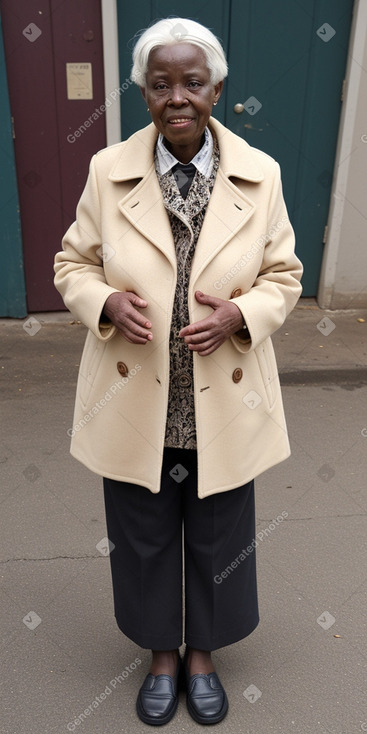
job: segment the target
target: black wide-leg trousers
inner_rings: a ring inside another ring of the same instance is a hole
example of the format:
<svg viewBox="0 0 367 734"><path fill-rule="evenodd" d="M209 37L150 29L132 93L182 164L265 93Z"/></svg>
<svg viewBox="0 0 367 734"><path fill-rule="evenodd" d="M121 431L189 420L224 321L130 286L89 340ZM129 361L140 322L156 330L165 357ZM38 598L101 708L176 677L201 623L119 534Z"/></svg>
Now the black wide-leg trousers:
<svg viewBox="0 0 367 734"><path fill-rule="evenodd" d="M259 620L257 599L254 485L252 481L241 487L200 499L197 495L197 452L193 450L166 448L164 452L160 493L154 494L146 487L103 478L108 538L115 546L110 555L116 621L123 633L141 647L159 650L175 649L182 644L183 615L185 611L185 643L191 647L210 651L233 643L247 636L255 629ZM183 561L185 583L183 604Z"/></svg>

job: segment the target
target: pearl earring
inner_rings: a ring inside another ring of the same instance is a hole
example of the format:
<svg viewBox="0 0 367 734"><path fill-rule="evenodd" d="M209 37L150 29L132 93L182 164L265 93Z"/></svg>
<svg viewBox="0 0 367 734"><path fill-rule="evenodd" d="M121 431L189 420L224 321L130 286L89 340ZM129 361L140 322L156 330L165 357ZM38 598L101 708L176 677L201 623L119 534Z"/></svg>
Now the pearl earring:
<svg viewBox="0 0 367 734"><path fill-rule="evenodd" d="M217 104L217 102L214 102L213 105L216 106Z"/></svg>

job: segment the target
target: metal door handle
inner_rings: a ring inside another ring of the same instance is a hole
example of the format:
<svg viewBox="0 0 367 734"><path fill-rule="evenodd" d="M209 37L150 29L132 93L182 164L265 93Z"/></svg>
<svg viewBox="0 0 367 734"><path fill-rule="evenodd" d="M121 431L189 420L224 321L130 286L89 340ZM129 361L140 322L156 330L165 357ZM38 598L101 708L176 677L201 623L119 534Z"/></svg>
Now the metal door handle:
<svg viewBox="0 0 367 734"><path fill-rule="evenodd" d="M233 111L238 114L240 114L242 113L244 109L244 105L241 103L236 103L233 108Z"/></svg>

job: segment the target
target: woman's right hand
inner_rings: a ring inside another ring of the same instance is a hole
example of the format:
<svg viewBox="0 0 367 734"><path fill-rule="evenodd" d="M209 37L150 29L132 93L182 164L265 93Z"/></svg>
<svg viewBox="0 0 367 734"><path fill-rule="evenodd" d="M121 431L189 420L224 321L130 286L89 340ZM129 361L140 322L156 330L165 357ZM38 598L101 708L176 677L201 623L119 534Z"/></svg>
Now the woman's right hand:
<svg viewBox="0 0 367 734"><path fill-rule="evenodd" d="M132 292L115 292L108 297L104 305L103 313L119 330L127 341L136 344L144 344L153 339L153 336L150 330L152 326L151 322L144 317L137 309L146 308L148 303Z"/></svg>

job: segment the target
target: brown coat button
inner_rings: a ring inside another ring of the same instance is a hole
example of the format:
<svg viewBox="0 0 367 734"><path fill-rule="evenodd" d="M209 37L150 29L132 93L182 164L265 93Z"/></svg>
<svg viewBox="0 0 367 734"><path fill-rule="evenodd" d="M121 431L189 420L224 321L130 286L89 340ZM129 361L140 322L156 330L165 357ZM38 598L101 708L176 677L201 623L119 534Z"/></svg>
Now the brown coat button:
<svg viewBox="0 0 367 734"><path fill-rule="evenodd" d="M121 376L127 376L128 372L128 368L126 364L124 362L120 361L117 364L117 369Z"/></svg>
<svg viewBox="0 0 367 734"><path fill-rule="evenodd" d="M236 298L242 295L242 289L238 287L233 290L230 297L231 299Z"/></svg>
<svg viewBox="0 0 367 734"><path fill-rule="evenodd" d="M241 368L237 368L233 371L232 376L232 378L234 382L234 383L238 383L242 378L243 374L243 372Z"/></svg>

